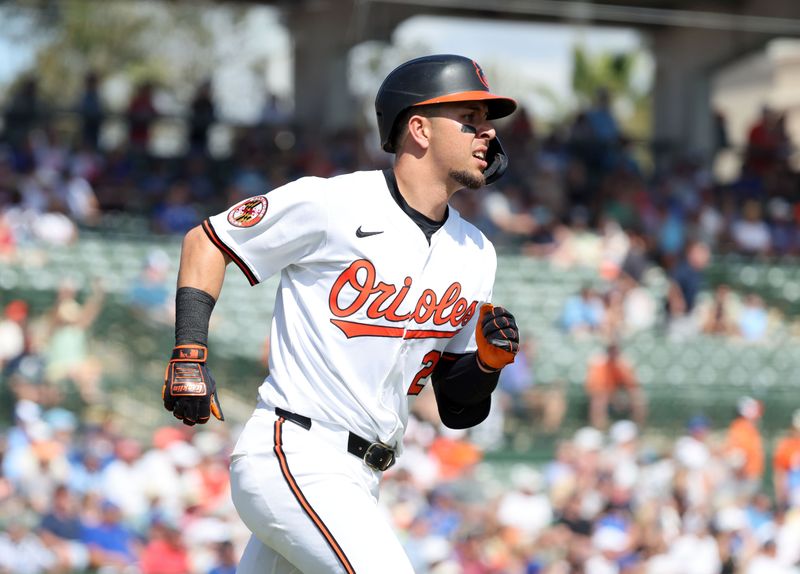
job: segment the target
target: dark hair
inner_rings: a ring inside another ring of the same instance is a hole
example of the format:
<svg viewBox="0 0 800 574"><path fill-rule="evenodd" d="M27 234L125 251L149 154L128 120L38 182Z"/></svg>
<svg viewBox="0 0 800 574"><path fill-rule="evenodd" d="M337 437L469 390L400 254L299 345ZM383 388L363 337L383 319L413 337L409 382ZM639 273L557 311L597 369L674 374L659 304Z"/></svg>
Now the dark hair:
<svg viewBox="0 0 800 574"><path fill-rule="evenodd" d="M392 138L391 143L392 147L395 151L399 150L407 134L407 123L412 116L417 115L427 117L431 117L436 110L440 109L440 104L413 106L402 111L398 116L392 130Z"/></svg>

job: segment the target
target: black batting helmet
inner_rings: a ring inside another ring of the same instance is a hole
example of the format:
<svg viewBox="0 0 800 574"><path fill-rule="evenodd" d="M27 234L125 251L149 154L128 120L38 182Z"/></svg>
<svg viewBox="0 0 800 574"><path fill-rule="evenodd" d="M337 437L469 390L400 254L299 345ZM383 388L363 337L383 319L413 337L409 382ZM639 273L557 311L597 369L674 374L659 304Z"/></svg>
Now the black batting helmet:
<svg viewBox="0 0 800 574"><path fill-rule="evenodd" d="M484 101L488 107L488 119L502 118L514 112L518 104L514 99L497 95L490 92L489 86L481 67L473 60L462 56L446 54L421 57L409 61L394 69L384 80L377 93L375 105L382 148L391 153L396 151L393 146L397 120L404 111L415 106L464 101ZM488 161L489 166L484 174L488 184L499 178L507 165L507 159L496 137L490 145Z"/></svg>

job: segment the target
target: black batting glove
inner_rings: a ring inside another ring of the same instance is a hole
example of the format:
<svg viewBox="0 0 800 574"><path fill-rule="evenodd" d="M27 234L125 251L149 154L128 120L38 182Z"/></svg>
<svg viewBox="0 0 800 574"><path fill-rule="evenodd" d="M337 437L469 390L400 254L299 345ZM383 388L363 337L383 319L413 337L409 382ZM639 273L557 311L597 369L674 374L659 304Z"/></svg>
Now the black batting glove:
<svg viewBox="0 0 800 574"><path fill-rule="evenodd" d="M175 346L166 370L164 384L162 390L162 397L165 408L186 425L205 424L212 413L219 421L224 421L224 416L221 410L214 379L206 366L208 350L204 345L188 344Z"/></svg>

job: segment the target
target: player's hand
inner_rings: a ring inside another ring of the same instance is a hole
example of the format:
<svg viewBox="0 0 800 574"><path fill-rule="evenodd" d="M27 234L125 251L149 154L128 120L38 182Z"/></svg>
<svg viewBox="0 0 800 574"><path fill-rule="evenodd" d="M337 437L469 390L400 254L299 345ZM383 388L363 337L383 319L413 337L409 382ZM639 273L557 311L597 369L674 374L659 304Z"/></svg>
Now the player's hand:
<svg viewBox="0 0 800 574"><path fill-rule="evenodd" d="M220 422L225 420L220 407L214 380L206 366L208 352L206 347L201 345L178 345L173 350L172 357L167 367L162 392L163 406L186 425L205 424L212 413Z"/></svg>
<svg viewBox="0 0 800 574"><path fill-rule="evenodd" d="M485 304L481 306L476 332L476 336L478 348L477 353L479 363L490 369L498 370L514 361L519 348L519 334L515 319L511 313L502 307Z"/></svg>

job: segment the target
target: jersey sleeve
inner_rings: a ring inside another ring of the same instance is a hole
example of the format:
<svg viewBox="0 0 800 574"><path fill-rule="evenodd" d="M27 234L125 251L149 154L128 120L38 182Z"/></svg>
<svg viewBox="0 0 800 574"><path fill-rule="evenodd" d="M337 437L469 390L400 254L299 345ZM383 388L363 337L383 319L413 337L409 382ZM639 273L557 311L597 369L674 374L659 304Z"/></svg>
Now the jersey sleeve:
<svg viewBox="0 0 800 574"><path fill-rule="evenodd" d="M203 229L214 244L233 260L246 276L251 285L262 282L288 265L301 263L310 258L325 244L327 233L327 211L325 207L324 180L317 178L304 178L274 190L265 195L255 196L238 203L226 211L210 217L203 222Z"/></svg>

